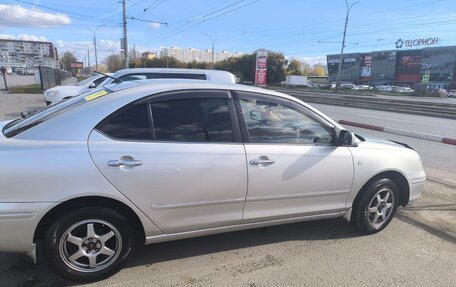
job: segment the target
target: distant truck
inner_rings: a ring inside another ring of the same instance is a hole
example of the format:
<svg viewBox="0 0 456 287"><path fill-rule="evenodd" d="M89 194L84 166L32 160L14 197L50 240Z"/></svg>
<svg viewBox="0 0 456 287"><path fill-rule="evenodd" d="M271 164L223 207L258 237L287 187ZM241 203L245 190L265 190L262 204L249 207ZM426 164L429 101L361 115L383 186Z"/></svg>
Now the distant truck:
<svg viewBox="0 0 456 287"><path fill-rule="evenodd" d="M287 77L286 75L285 85L291 87L301 86L308 87L310 86L310 82L308 80L306 76L288 75Z"/></svg>

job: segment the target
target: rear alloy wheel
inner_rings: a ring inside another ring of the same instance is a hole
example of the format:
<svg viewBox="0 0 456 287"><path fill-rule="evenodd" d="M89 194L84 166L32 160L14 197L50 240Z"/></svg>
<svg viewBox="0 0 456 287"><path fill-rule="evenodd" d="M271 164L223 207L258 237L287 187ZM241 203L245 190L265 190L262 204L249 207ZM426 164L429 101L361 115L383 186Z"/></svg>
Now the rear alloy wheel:
<svg viewBox="0 0 456 287"><path fill-rule="evenodd" d="M389 179L385 178L383 179L375 180L366 188L360 196L359 201L354 205L352 222L365 234L372 234L378 232L387 226L394 216L395 213L398 206L399 194L397 185Z"/></svg>
<svg viewBox="0 0 456 287"><path fill-rule="evenodd" d="M54 270L65 278L75 281L93 281L107 278L121 269L131 255L134 247L134 231L130 228L126 219L116 212L112 210L103 208L83 208L70 213L62 217L54 223L46 234L44 242L44 256Z"/></svg>

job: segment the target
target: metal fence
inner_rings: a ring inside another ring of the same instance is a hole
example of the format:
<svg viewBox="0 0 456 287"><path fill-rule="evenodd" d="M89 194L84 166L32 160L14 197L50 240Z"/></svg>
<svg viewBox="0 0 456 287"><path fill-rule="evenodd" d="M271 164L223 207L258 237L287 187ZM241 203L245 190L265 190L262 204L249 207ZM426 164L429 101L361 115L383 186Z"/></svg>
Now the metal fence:
<svg viewBox="0 0 456 287"><path fill-rule="evenodd" d="M48 89L57 85L61 85L63 80L72 77L72 73L49 67L44 66L40 66L39 69L40 80L41 88L43 91Z"/></svg>
<svg viewBox="0 0 456 287"><path fill-rule="evenodd" d="M6 73L6 69L4 67L0 67L0 90L5 90L5 91L7 90Z"/></svg>

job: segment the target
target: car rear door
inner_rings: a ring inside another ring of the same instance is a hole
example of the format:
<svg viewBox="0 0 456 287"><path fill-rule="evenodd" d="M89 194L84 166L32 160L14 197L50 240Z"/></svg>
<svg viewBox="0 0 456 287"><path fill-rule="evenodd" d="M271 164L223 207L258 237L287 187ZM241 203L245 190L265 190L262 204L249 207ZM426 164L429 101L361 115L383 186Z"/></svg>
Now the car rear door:
<svg viewBox="0 0 456 287"><path fill-rule="evenodd" d="M236 92L238 98L236 105L241 123L241 129L245 143L248 167L248 190L244 212L244 222L253 222L286 218L327 214L337 215L345 209L345 202L351 188L353 177L353 163L351 153L348 147L339 147L333 144L335 136L332 127L316 114L303 106L291 100L254 93Z"/></svg>
<svg viewBox="0 0 456 287"><path fill-rule="evenodd" d="M231 225L241 223L242 213L247 187L247 177L245 151L240 138L240 134L233 101L229 92L212 90L197 91L193 90L167 93L132 103L117 111L100 123L90 136L89 149L96 166L113 185L137 206L165 233L172 233Z"/></svg>

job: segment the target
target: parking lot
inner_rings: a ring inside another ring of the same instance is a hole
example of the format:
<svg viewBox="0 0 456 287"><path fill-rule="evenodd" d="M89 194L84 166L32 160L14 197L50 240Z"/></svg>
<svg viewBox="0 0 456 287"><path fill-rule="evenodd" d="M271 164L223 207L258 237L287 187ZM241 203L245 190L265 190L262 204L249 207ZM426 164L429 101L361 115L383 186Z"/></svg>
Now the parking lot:
<svg viewBox="0 0 456 287"><path fill-rule="evenodd" d="M359 129L355 131L409 143L422 155L426 171L430 177L423 197L412 205L401 209L396 217L384 231L370 236L364 236L342 219L300 223L196 238L157 244L139 248L126 268L107 280L83 286L285 286L450 286L456 283L456 177L454 172L456 164L456 147L432 142ZM4 254L0 255L0 286L80 286L55 276L41 261L36 267L26 255ZM12 118L18 116L18 112L44 106L42 95L22 95L0 94L2 101L0 108L0 118Z"/></svg>

